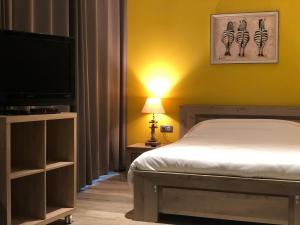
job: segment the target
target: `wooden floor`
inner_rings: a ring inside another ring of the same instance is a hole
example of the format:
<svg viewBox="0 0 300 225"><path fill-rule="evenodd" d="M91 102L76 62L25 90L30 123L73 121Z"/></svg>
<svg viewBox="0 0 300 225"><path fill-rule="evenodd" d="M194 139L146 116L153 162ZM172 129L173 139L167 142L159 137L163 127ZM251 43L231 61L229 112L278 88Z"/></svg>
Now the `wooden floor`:
<svg viewBox="0 0 300 225"><path fill-rule="evenodd" d="M91 186L85 191L78 194L77 209L73 217L73 225L145 225L158 224L156 223L148 223L133 221L132 218L133 214L132 210L133 206L133 199L132 194L127 183L125 175L121 174L112 177L107 180L100 182L95 185ZM216 220L206 219L187 217L164 215L160 217L160 224L189 225L251 225L254 223L247 223ZM64 221L58 221L50 225L63 225Z"/></svg>

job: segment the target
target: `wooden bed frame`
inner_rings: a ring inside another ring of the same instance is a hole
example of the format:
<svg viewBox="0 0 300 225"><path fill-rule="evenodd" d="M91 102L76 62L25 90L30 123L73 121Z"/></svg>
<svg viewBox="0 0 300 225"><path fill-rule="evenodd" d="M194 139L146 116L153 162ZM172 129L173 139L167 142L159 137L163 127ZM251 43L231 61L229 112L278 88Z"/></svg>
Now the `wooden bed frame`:
<svg viewBox="0 0 300 225"><path fill-rule="evenodd" d="M173 214L202 217L275 224L300 225L300 181L268 179L245 178L241 177L189 174L183 173L157 172L139 171L135 169L134 174L134 214L135 220L153 222L157 222L159 213ZM259 118L282 119L300 122L300 107L257 107L247 106L243 107L239 106L196 106L182 106L180 109L181 136L198 122L215 118Z"/></svg>

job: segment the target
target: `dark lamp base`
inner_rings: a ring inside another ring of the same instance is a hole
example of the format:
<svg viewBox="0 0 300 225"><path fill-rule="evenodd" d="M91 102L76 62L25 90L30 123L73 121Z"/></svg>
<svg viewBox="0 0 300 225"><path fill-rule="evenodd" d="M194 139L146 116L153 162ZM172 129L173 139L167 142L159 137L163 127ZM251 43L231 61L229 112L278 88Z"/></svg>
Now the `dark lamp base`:
<svg viewBox="0 0 300 225"><path fill-rule="evenodd" d="M162 143L155 141L150 141L150 140L146 142L145 145L148 146L155 147L160 145Z"/></svg>

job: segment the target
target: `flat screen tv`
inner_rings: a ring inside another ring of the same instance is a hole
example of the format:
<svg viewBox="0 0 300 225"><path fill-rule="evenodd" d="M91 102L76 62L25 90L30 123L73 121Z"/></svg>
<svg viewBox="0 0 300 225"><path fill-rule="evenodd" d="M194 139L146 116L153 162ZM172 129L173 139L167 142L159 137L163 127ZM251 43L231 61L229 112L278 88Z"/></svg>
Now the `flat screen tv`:
<svg viewBox="0 0 300 225"><path fill-rule="evenodd" d="M75 92L74 46L74 42L73 38L33 33L0 30L0 106L44 105L73 104Z"/></svg>

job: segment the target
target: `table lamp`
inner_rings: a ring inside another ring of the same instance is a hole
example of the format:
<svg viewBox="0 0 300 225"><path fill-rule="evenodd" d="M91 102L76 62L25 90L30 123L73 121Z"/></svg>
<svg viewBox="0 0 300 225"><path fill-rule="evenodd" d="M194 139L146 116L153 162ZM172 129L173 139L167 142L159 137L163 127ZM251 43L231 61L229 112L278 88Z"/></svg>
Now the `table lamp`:
<svg viewBox="0 0 300 225"><path fill-rule="evenodd" d="M147 98L147 99L142 110L142 113L148 113L153 115L152 120L149 121L151 131L151 135L150 139L144 144L154 147L155 147L161 144L159 143L155 137L155 130L157 127L157 121L155 118L155 114L158 114L165 113L165 111L161 102L161 99L159 98Z"/></svg>

